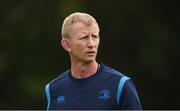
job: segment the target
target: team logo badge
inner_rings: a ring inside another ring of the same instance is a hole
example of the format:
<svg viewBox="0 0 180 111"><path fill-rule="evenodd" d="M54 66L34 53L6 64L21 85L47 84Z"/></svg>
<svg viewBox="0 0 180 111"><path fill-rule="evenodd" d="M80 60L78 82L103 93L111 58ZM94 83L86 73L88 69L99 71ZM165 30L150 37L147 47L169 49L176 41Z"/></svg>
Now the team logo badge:
<svg viewBox="0 0 180 111"><path fill-rule="evenodd" d="M57 102L58 104L63 103L64 103L66 99L65 96L58 96L57 98Z"/></svg>
<svg viewBox="0 0 180 111"><path fill-rule="evenodd" d="M110 98L111 96L110 90L108 89L105 89L101 90L98 94L98 99L106 100Z"/></svg>

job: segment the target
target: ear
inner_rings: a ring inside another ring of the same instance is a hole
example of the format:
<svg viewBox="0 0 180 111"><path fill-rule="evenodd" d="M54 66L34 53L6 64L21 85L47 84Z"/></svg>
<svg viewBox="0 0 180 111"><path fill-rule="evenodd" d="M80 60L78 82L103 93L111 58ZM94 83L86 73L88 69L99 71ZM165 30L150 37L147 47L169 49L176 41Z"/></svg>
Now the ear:
<svg viewBox="0 0 180 111"><path fill-rule="evenodd" d="M71 51L70 41L67 39L62 38L61 43L62 47L68 52L72 52Z"/></svg>

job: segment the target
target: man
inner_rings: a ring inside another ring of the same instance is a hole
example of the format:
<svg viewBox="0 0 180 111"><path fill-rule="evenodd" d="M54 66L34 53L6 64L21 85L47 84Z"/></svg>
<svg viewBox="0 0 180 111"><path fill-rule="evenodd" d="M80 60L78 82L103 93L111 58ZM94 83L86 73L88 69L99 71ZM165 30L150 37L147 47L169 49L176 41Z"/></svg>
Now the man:
<svg viewBox="0 0 180 111"><path fill-rule="evenodd" d="M130 109L141 110L141 105L135 87L131 79L125 76L119 72L101 63L101 64L97 63L96 58L98 48L100 41L99 32L100 30L97 22L91 15L84 13L77 12L70 15L64 20L62 28L62 37L61 44L64 49L70 54L71 65L70 69L63 73L58 77L52 81L48 84L47 84L45 89L47 98L47 109L67 109L71 110L76 109L76 110L85 109L89 110L92 109L100 110L115 109L124 109L122 110Z"/></svg>

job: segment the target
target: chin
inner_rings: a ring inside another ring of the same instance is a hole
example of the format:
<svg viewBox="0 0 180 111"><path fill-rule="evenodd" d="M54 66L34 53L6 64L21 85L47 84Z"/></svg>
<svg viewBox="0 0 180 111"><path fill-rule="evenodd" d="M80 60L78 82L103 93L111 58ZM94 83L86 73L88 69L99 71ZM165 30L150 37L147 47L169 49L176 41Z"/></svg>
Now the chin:
<svg viewBox="0 0 180 111"><path fill-rule="evenodd" d="M93 58L88 58L83 61L90 62L94 62L96 60Z"/></svg>

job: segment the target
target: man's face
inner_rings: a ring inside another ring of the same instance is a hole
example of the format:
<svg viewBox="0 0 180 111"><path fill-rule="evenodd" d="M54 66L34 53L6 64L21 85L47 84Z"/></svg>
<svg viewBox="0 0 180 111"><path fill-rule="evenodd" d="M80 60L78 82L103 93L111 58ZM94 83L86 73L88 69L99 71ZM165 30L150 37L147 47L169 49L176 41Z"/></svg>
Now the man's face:
<svg viewBox="0 0 180 111"><path fill-rule="evenodd" d="M80 22L77 22L73 24L72 23L70 37L69 42L70 48L71 50L69 52L72 60L73 60L77 62L91 62L96 61L96 57L100 40L99 35L99 30L97 25L95 24L93 24L88 26Z"/></svg>

